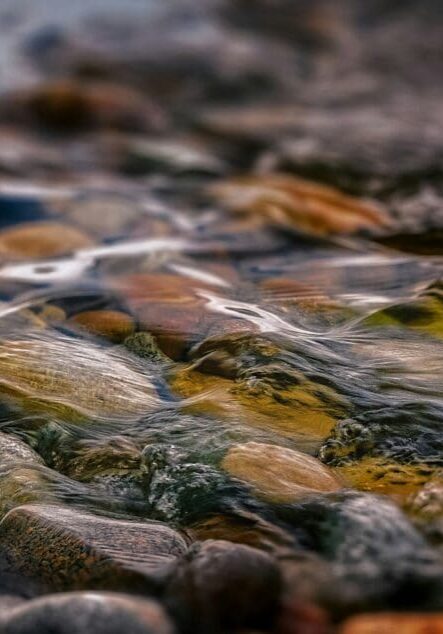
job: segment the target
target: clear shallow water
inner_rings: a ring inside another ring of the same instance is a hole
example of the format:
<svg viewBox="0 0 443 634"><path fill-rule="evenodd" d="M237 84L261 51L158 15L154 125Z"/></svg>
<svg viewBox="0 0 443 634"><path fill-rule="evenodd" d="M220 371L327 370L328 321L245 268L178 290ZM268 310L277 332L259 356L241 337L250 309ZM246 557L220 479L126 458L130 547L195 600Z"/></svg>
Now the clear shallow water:
<svg viewBox="0 0 443 634"><path fill-rule="evenodd" d="M252 72L262 27L251 28L251 41L208 11L156 13L169 43L178 32L180 44L156 57L125 4L132 39L123 47L120 26L105 20L82 22L83 5L66 10L44 3L8 30L12 41L33 44L36 58L26 62L32 87L8 94L18 60L9 52L9 74L4 79L6 108L0 128L0 331L0 509L2 514L24 503L52 504L115 518L164 521L195 539L217 538L257 546L272 553L287 575L290 594L304 574L286 571L284 562L308 554L315 559L307 597L337 618L357 610L404 607L415 591L414 608L442 609L442 436L443 320L442 251L426 203L411 203L423 188L440 187L437 167L428 174L419 164L412 179L381 171L367 158L368 175L323 171L284 154L280 146L285 134L300 135L297 111L288 131L263 141L263 124L254 124L260 83ZM212 32L219 43L235 43L238 66L208 49L209 75L201 86L193 74ZM198 114L228 100L227 92L241 110L238 119L204 124ZM309 131L312 151L326 124ZM49 14L58 36L44 40ZM201 29L194 45L188 36L198 25ZM353 149L338 147L352 164ZM411 205L398 210L397 199L401 196ZM274 85L277 103L288 99ZM149 9L135 1L132 9Z"/></svg>

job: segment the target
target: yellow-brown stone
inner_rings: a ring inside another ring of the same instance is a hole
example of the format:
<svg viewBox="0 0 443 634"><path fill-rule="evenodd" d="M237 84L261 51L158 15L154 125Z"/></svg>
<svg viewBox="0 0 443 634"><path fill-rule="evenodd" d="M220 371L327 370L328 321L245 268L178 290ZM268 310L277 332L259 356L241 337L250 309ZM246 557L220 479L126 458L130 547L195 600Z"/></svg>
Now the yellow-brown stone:
<svg viewBox="0 0 443 634"><path fill-rule="evenodd" d="M268 390L257 391L246 383L217 376L213 376L196 371L189 367L183 367L170 376L170 387L177 396L194 399L188 406L191 411L217 415L232 421L271 431L282 436L312 443L317 443L329 435L339 418L343 417L347 403L329 387L314 383L302 377L298 385L285 386Z"/></svg>
<svg viewBox="0 0 443 634"><path fill-rule="evenodd" d="M443 613L393 613L364 614L354 617L345 622L340 629L340 634L443 634Z"/></svg>
<svg viewBox="0 0 443 634"><path fill-rule="evenodd" d="M115 343L121 342L128 336L134 332L135 326L133 319L126 313L120 311L106 310L93 310L79 313L70 319L70 321L81 328L86 330L92 334L103 337Z"/></svg>
<svg viewBox="0 0 443 634"><path fill-rule="evenodd" d="M377 229L389 223L387 217L379 205L347 195L332 187L309 181L286 174L269 174L258 176L248 176L227 180L212 186L210 190L215 199L228 208L239 213L262 216L272 223L296 229L305 233L321 236L338 233L351 234L362 230Z"/></svg>
<svg viewBox="0 0 443 634"><path fill-rule="evenodd" d="M59 222L45 222L25 223L0 231L0 255L9 260L49 258L66 254L91 245L92 241L89 236L79 229Z"/></svg>
<svg viewBox="0 0 443 634"><path fill-rule="evenodd" d="M336 472L342 476L352 487L364 491L392 496L400 500L404 500L410 495L415 493L423 487L436 472L436 468L423 464L401 464L377 457L367 457L358 461L354 461L344 465L336 467Z"/></svg>
<svg viewBox="0 0 443 634"><path fill-rule="evenodd" d="M330 469L313 457L298 451L280 446L254 442L249 442L231 447L222 462L222 468L232 476L241 480L252 486L258 496L268 501L278 503L288 503L313 493L336 491L343 488L343 484Z"/></svg>

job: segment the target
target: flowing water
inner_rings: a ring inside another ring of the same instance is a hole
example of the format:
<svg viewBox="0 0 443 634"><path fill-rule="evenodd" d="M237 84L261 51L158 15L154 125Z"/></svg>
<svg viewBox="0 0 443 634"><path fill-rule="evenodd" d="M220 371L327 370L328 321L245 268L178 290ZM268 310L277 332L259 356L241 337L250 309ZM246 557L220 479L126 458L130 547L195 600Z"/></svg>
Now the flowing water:
<svg viewBox="0 0 443 634"><path fill-rule="evenodd" d="M368 49L347 41L344 15L330 15L323 4L299 26L302 49L316 66L314 71L296 71L294 81L305 89L302 99L291 85L278 92L295 52L285 39L285 24L264 25L259 20L244 32L232 6L224 23L211 3L201 12L183 7L162 12L154 3L128 3L124 15L98 1L94 20L88 7L59 13L47 2L37 10L13 4L2 16L8 73L4 76L0 157L0 515L24 504L52 505L124 521L163 521L193 540L220 539L252 545L273 554L285 573L286 594L322 607L334 621L357 611L385 609L442 609L443 569L443 255L438 210L441 206L441 136L433 135L433 91L414 98L403 85L397 88L401 107L387 98L376 115L371 109L370 80L386 81L378 66L372 74ZM429 103L428 149L407 160L419 98ZM360 51L349 63L348 76L324 97L330 82L343 71L342 55L329 59L323 49L336 34L341 46ZM396 7L391 28L408 29L409 17ZM276 98L269 102L260 94L261 82L272 79ZM257 68L261 36L274 53ZM375 117L374 148L363 147L369 135ZM361 67L368 74L366 90L358 84ZM367 40L384 41L375 25ZM220 60L217 46L236 49ZM356 131L363 120L365 127L360 148ZM146 28L139 26L133 12L141 11ZM393 56L393 76L401 63ZM26 67L19 78L10 71ZM389 136L395 120L400 130Z"/></svg>

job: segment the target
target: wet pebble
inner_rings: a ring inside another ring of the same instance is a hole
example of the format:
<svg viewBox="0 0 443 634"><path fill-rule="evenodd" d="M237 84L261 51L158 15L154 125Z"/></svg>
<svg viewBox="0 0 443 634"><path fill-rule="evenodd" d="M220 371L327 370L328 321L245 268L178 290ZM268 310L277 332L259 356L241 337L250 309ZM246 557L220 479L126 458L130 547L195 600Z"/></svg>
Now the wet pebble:
<svg viewBox="0 0 443 634"><path fill-rule="evenodd" d="M33 223L26 223L0 231L0 255L9 260L26 259L37 259L48 258L67 254L73 251L91 246L93 242L89 236L77 228L54 222L37 222Z"/></svg>
<svg viewBox="0 0 443 634"><path fill-rule="evenodd" d="M254 442L250 442L240 445L233 445L227 453L222 462L222 466L231 476L246 482L253 487L259 496L271 502L290 502L313 493L339 490L343 486L338 477L313 457L298 451L278 446Z"/></svg>
<svg viewBox="0 0 443 634"><path fill-rule="evenodd" d="M96 310L94 311L85 311L77 314L69 320L71 323L93 334L109 340L114 343L120 343L134 331L135 325L131 317L126 313L120 311L106 310Z"/></svg>
<svg viewBox="0 0 443 634"><path fill-rule="evenodd" d="M88 416L108 419L114 417L124 418L139 415L157 406L159 401L149 376L138 368L133 359L121 351L111 351L99 347L90 342L83 341L52 332L35 335L29 333L26 338L3 340L0 344L0 391L6 401L18 404L26 410L35 411L52 411L62 417L81 420Z"/></svg>

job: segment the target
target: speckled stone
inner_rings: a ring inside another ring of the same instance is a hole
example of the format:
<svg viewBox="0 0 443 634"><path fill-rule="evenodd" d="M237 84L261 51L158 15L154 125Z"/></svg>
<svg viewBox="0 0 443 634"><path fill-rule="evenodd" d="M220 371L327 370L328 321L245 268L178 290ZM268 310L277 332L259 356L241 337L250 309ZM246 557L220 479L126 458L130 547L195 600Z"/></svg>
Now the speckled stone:
<svg viewBox="0 0 443 634"><path fill-rule="evenodd" d="M0 613L0 623L2 634L74 634L143 634L174 634L175 628L161 606L154 601L138 599L122 594L91 592L79 592L75 593L62 593L40 598L10 607Z"/></svg>
<svg viewBox="0 0 443 634"><path fill-rule="evenodd" d="M176 531L161 523L145 523L110 519L72 510L66 507L45 505L28 505L19 507L7 514L0 525L0 542L4 552L0 554L7 563L7 569L37 583L45 591L61 591L82 589L133 590L144 592L155 592L159 589L163 572L175 559L186 551L187 543Z"/></svg>

